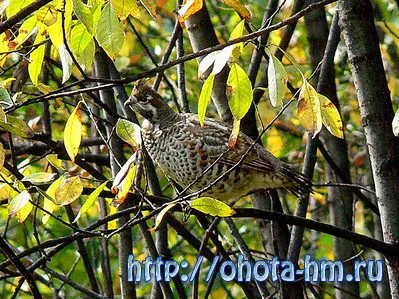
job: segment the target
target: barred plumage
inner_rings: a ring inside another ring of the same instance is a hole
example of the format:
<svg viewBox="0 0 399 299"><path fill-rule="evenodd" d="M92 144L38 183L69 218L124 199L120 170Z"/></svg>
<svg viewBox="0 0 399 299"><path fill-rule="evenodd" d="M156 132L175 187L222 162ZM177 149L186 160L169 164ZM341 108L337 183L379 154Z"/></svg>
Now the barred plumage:
<svg viewBox="0 0 399 299"><path fill-rule="evenodd" d="M214 119L206 118L204 126L201 128L197 115L188 113L184 114L175 113L164 101L158 93L141 81L133 90L128 102L134 110L146 119L142 125L142 136L144 144L150 156L160 167L168 178L183 188L196 181L189 191L198 191L212 184L221 175L225 173L240 160L254 141L241 132L234 149L227 151L229 138L232 128L228 125ZM300 173L293 170L286 164L275 157L259 144L255 144L243 161L202 195L225 201L237 199L255 190L271 188L284 188L298 196L308 193L311 189L311 182ZM226 152L206 174L202 174L220 155Z"/></svg>

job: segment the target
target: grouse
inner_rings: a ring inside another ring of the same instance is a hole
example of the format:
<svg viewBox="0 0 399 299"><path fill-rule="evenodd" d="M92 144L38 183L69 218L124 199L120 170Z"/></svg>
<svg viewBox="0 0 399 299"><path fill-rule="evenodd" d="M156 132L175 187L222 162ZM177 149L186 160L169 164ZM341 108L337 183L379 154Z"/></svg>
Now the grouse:
<svg viewBox="0 0 399 299"><path fill-rule="evenodd" d="M170 181L184 189L188 186L190 192L204 191L201 195L210 197L227 202L238 199L259 189L280 188L288 190L297 196L308 194L311 190L312 184L304 175L293 170L285 163L274 156L263 147L241 132L233 149L229 149L229 138L232 128L229 124L207 117L202 128L197 115L189 113L176 113L164 100L162 96L141 80L133 89L131 95L125 104L145 118L142 124L142 137L144 146L152 160L161 168Z"/></svg>

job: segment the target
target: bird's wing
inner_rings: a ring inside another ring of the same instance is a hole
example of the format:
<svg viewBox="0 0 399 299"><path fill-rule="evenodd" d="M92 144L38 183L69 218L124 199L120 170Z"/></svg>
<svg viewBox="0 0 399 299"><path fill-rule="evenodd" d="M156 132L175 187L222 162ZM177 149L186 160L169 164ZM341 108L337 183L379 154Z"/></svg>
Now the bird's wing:
<svg viewBox="0 0 399 299"><path fill-rule="evenodd" d="M240 133L236 144L234 148L226 153L220 160L221 163L224 163L232 166L239 162L245 154L245 158L240 165L241 168L255 169L262 171L271 171L279 169L281 166L282 162L280 161L260 145L256 143L251 150L247 153L248 150L254 142L253 140L244 134ZM200 126L197 115L189 114L186 118L186 125L193 136L193 139L200 140L206 148L208 155L215 159L228 150L229 137L233 128L219 121L212 119L206 119L203 127Z"/></svg>

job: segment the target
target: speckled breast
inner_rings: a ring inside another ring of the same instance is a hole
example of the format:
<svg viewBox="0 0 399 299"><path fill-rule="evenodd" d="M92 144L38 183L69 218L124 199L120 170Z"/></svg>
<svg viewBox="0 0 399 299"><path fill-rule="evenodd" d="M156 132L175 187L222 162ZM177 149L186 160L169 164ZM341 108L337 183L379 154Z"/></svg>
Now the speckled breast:
<svg viewBox="0 0 399 299"><path fill-rule="evenodd" d="M163 171L168 178L173 180L183 188L196 181L194 185L189 188L191 192L199 191L211 185L214 185L200 195L205 196L210 196L218 199L227 201L231 199L236 199L245 195L251 190L253 175L252 171L245 169L237 168L226 175L216 183L214 183L221 175L226 173L231 166L221 162L215 163L205 174L204 171L215 162L216 157L210 157L207 153L207 148L201 139L195 139L191 132L185 129L180 125L175 125L162 130L150 124L143 125L142 133L144 144L150 156L153 160Z"/></svg>

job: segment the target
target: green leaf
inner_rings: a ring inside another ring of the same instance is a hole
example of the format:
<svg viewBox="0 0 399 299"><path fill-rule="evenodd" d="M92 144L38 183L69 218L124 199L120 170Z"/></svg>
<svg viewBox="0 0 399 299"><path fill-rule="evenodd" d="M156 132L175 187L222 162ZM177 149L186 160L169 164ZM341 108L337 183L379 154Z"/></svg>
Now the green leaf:
<svg viewBox="0 0 399 299"><path fill-rule="evenodd" d="M94 1L94 6L90 7L84 4L82 1L78 0L73 0L73 5L74 11L77 17L82 24L86 27L88 32L93 35L96 33L97 26L100 18L101 12L101 5L100 1Z"/></svg>
<svg viewBox="0 0 399 299"><path fill-rule="evenodd" d="M205 118L206 110L211 98L213 86L215 75L214 73L211 73L208 77L204 83L202 87L198 105L198 115L201 126L204 126L204 122Z"/></svg>
<svg viewBox="0 0 399 299"><path fill-rule="evenodd" d="M76 217L73 222L74 223L84 214L85 214L90 207L91 207L94 202L99 196L106 186L106 185L108 182L108 180L107 180L99 186L90 194L85 202L79 211Z"/></svg>
<svg viewBox="0 0 399 299"><path fill-rule="evenodd" d="M233 40L239 38L243 36L244 27L245 23L245 20L242 20L236 25L231 34L229 40ZM244 44L245 43L242 42L235 44L233 47L232 53L231 54L234 59L234 60L238 60L238 59L241 55L243 50Z"/></svg>
<svg viewBox="0 0 399 299"><path fill-rule="evenodd" d="M226 204L218 200L214 199L210 197L202 197L192 201L190 205L192 208L212 216L225 217L229 217L235 214L235 211L230 207Z"/></svg>
<svg viewBox="0 0 399 299"><path fill-rule="evenodd" d="M161 210L159 214L156 216L155 223L154 227L153 227L147 230L151 231L156 231L162 222L167 212L173 208L173 207L177 205L177 203L171 203Z"/></svg>
<svg viewBox="0 0 399 299"><path fill-rule="evenodd" d="M318 97L320 101L322 121L324 125L332 135L342 139L344 138L343 131L343 126L341 118L337 108L336 107L327 97L323 95L318 93Z"/></svg>
<svg viewBox="0 0 399 299"><path fill-rule="evenodd" d="M229 97L229 105L232 113L235 119L239 120L245 116L249 109L252 103L253 97L252 86L247 74L237 63L233 63L228 77L227 84L227 90Z"/></svg>
<svg viewBox="0 0 399 299"><path fill-rule="evenodd" d="M397 138L399 135L399 109L398 109L395 114L394 118L392 122L392 127L393 133Z"/></svg>
<svg viewBox="0 0 399 299"><path fill-rule="evenodd" d="M90 44L94 43L92 35L88 31L86 27L80 22L72 28L71 35L71 42L70 47L80 65L88 66L88 62L86 58L87 56L93 59L94 55L94 51L92 51L92 47Z"/></svg>
<svg viewBox="0 0 399 299"><path fill-rule="evenodd" d="M31 138L35 135L34 134L31 128L21 119L17 117L10 115L5 115L3 111L0 108L0 127L18 136L25 138Z"/></svg>
<svg viewBox="0 0 399 299"><path fill-rule="evenodd" d="M110 58L114 59L116 55L120 51L124 41L123 25L119 21L112 5L109 3L105 5L105 6L101 14L100 21L97 27L96 37L99 44L105 51Z"/></svg>
<svg viewBox="0 0 399 299"><path fill-rule="evenodd" d="M297 107L298 108L297 113L299 119L301 123L307 132L314 138L320 131L322 127L322 119L320 103L319 99L318 94L314 88L310 84L305 78L302 87L301 85L300 92Z"/></svg>
<svg viewBox="0 0 399 299"><path fill-rule="evenodd" d="M68 119L64 131L64 142L66 150L73 163L78 152L81 141L82 132L81 113L80 106L81 102L79 102Z"/></svg>
<svg viewBox="0 0 399 299"><path fill-rule="evenodd" d="M9 106L13 105L13 103L10 96L8 92L5 88L1 87L0 88L0 104L3 105Z"/></svg>
<svg viewBox="0 0 399 299"><path fill-rule="evenodd" d="M120 119L117 121L116 128L116 134L124 141L134 147L141 145L141 139L140 126L134 123L124 119Z"/></svg>
<svg viewBox="0 0 399 299"><path fill-rule="evenodd" d="M270 52L269 58L268 71L268 81L269 95L271 103L273 107L282 106L283 104L282 100L284 96L285 89L287 80L288 80L288 75L283 65L280 60L279 60Z"/></svg>
<svg viewBox="0 0 399 299"><path fill-rule="evenodd" d="M21 224L26 218L27 218L31 211L33 207L34 206L30 203L31 197L30 193L26 190L24 190L12 199L9 204L8 209L8 213L10 217L16 217Z"/></svg>
<svg viewBox="0 0 399 299"><path fill-rule="evenodd" d="M53 180L57 174L55 173L42 172L39 172L31 174L25 176L21 181L28 181L35 184L42 184L47 183Z"/></svg>
<svg viewBox="0 0 399 299"><path fill-rule="evenodd" d="M42 66L44 58L45 46L44 44L35 49L31 54L30 57L30 62L28 66L28 70L29 74L31 80L34 85L38 85L38 78L40 73L41 75L42 71ZM45 40L45 36L41 35L43 34L38 33L35 40L34 44L38 44L43 41Z"/></svg>
<svg viewBox="0 0 399 299"><path fill-rule="evenodd" d="M74 176L66 179L64 178L62 182L57 188L55 191L55 198L54 196L55 202L59 205L64 206L69 204L76 200L82 194L83 190L83 185L79 177L80 176Z"/></svg>

